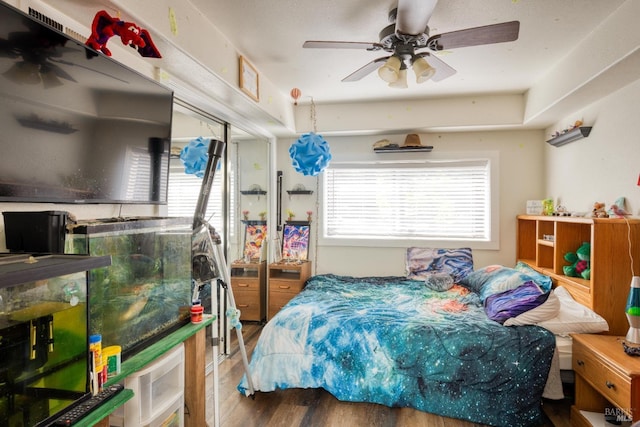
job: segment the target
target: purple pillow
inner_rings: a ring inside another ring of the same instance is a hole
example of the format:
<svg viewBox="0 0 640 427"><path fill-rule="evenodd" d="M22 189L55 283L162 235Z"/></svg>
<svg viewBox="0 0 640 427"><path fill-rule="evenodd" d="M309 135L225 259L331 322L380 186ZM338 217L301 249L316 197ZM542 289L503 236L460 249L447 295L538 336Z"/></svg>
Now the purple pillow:
<svg viewBox="0 0 640 427"><path fill-rule="evenodd" d="M499 293L488 296L485 300L484 305L485 312L489 318L502 324L508 319L514 317L539 306L547 300L549 293L545 291L533 281L527 281L518 287Z"/></svg>

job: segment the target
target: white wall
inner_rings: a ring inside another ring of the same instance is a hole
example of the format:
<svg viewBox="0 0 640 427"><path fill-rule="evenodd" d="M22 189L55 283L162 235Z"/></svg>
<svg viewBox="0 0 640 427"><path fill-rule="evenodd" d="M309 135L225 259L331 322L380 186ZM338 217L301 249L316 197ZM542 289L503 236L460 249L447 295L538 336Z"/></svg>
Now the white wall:
<svg viewBox="0 0 640 427"><path fill-rule="evenodd" d="M476 268L492 264L514 265L515 261L515 216L525 211L526 200L543 197L545 177L543 166L544 162L545 145L542 131L528 130L524 131L505 131L420 134L422 144L434 146L434 152L486 151L498 151L500 167L499 175L500 219L500 250L474 250L474 263ZM375 275L404 275L404 253L406 248L388 248L325 246L316 246L318 234L317 221L312 226L312 244L310 257L314 262L315 273L330 273L360 276ZM317 215L318 204L317 178L304 176L293 169L287 149L296 139L278 141L277 157L278 169L283 171L283 190L289 189L299 182L315 192L312 196L288 196L283 193L283 212L291 208L296 214L296 219L310 208ZM357 157L363 159L372 156L372 144L382 138L403 144L406 134L391 134L378 136L324 137L329 143L334 162Z"/></svg>
<svg viewBox="0 0 640 427"><path fill-rule="evenodd" d="M589 137L560 147L547 146L545 150L547 174L546 195L560 201L571 211L591 212L594 202L604 202L608 207L623 195L626 199L628 210L635 215L640 215L640 188L638 184L640 172L640 135L636 126L638 118L638 107L640 103L640 80L631 84L590 105L557 123L555 127L547 129L546 139L555 130L563 129L578 119L582 119L585 125L593 127Z"/></svg>

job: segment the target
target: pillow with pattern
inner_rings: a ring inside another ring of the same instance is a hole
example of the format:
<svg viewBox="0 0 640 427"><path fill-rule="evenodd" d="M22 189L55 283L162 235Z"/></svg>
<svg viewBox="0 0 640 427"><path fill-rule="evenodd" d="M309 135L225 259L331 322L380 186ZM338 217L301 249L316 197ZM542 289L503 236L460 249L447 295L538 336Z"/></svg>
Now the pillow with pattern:
<svg viewBox="0 0 640 427"><path fill-rule="evenodd" d="M511 318L516 317L541 305L547 300L549 293L545 291L533 281L528 281L516 288L493 294L487 297L484 303L485 312L489 318L502 324L507 320Z"/></svg>
<svg viewBox="0 0 640 427"><path fill-rule="evenodd" d="M414 247L409 247L406 253L406 275L407 279L424 280L428 276L437 273L446 273L450 275L455 283L459 283L464 277L473 271L473 261L471 248L445 249L437 249Z"/></svg>
<svg viewBox="0 0 640 427"><path fill-rule="evenodd" d="M533 281L544 289L546 288L540 284L536 278L512 268L507 267L500 265L491 265L474 271L462 279L459 283L467 287L480 295L480 299L484 302L485 299L491 295L513 289L518 287L529 281Z"/></svg>

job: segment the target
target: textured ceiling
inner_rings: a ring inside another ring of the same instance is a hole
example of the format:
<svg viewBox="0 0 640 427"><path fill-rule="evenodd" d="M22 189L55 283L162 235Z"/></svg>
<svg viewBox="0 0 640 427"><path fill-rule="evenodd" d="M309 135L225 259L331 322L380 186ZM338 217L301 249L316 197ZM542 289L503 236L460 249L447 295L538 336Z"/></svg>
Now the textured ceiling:
<svg viewBox="0 0 640 427"><path fill-rule="evenodd" d="M442 52L437 56L458 71L454 76L439 82L431 81L418 85L409 70L409 89L392 89L374 73L357 82L344 83L340 80L370 61L386 54L364 50L302 49L305 40L336 40L366 42L378 42L378 32L388 24L388 13L395 3L387 0L284 0L272 1L190 0L229 40L239 52L249 58L258 71L286 94L295 86L301 89L303 98L312 96L316 102L330 102L438 97L467 94L506 93L524 93L556 63L597 27L601 21L625 1L618 0L439 0L429 22L431 35L473 27L516 20L521 22L519 39L514 42L462 48Z"/></svg>

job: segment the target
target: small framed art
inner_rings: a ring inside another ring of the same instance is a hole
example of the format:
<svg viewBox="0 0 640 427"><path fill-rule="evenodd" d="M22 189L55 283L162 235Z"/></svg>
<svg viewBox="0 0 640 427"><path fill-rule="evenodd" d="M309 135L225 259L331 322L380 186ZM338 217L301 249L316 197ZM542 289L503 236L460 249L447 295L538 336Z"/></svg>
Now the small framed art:
<svg viewBox="0 0 640 427"><path fill-rule="evenodd" d="M246 223L245 228L245 234L243 256L245 262L260 262L263 258L263 248L265 240L267 236L267 227L266 223L264 224Z"/></svg>
<svg viewBox="0 0 640 427"><path fill-rule="evenodd" d="M254 100L259 102L259 76L257 71L253 65L242 56L239 57L239 85L240 89Z"/></svg>
<svg viewBox="0 0 640 427"><path fill-rule="evenodd" d="M308 259L309 248L310 226L309 224L290 224L288 223L284 225L283 232L283 239L282 256L285 261L299 261Z"/></svg>

